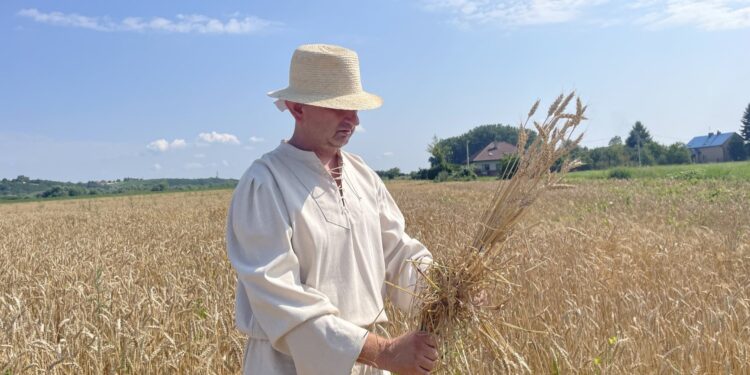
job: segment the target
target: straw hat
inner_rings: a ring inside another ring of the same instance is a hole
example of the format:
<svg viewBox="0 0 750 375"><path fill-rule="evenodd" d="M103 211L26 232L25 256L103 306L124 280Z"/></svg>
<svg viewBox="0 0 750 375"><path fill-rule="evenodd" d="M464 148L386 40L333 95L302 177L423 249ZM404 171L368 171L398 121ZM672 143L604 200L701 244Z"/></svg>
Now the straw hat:
<svg viewBox="0 0 750 375"><path fill-rule="evenodd" d="M309 44L298 47L293 55L290 67L289 84L287 88L267 93L271 97L294 102L335 109L358 110L376 109L382 105L382 99L378 96L364 91L361 84L358 55L353 51L339 46L320 44Z"/></svg>

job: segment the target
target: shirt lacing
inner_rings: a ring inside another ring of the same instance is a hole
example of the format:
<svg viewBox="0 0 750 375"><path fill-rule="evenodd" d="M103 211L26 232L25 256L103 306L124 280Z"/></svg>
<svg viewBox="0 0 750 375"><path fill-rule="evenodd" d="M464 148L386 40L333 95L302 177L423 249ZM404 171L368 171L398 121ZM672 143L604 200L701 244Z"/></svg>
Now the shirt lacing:
<svg viewBox="0 0 750 375"><path fill-rule="evenodd" d="M329 169L329 173L333 179L336 184L337 188L343 204L346 205L344 201L343 184L343 178L342 180L343 172L343 167L344 166L340 165L337 167Z"/></svg>

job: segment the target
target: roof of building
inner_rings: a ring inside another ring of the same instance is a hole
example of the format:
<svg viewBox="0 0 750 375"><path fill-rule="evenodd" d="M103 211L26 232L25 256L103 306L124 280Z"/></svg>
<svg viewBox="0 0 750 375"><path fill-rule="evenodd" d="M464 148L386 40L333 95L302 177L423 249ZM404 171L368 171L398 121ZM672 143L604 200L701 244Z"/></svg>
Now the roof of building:
<svg viewBox="0 0 750 375"><path fill-rule="evenodd" d="M707 135L694 137L687 145L688 148L696 148L715 147L722 146L732 138L736 133L732 132L726 133L716 132L718 133L710 133Z"/></svg>
<svg viewBox="0 0 750 375"><path fill-rule="evenodd" d="M501 160L505 156L511 154L515 154L517 151L517 147L509 143L501 141L495 141L489 143L486 147L472 158L470 162L492 161L496 161Z"/></svg>

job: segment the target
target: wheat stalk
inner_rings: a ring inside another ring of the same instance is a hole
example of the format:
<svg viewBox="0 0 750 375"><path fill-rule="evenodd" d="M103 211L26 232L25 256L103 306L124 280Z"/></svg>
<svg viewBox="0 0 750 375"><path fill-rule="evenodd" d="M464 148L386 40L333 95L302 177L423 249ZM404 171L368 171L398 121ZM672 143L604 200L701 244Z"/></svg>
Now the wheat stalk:
<svg viewBox="0 0 750 375"><path fill-rule="evenodd" d="M527 148L526 144L528 139L527 128L539 106L539 101L534 103L525 120L519 124L518 145L518 157L516 163L507 167L503 174L507 175L515 168L515 173L510 179L499 183L482 217L473 240L464 252L442 252L429 271L422 274L426 281L419 297L420 309L418 315L419 329L431 332L441 338L442 353L447 353L443 361L443 370L460 373L466 362L466 349L463 338L475 336L482 345L483 361L496 366L530 371L524 360L503 337L498 329L488 324L491 314L500 306L477 306L472 301L484 291L491 291L509 282L501 276L502 264L499 259L503 243L511 236L530 206L546 191L556 186L564 174L577 165L577 161L565 160L559 171L552 173L551 169L556 161L564 158L580 143L582 135L571 140L572 134L586 117L584 115L586 108L577 97L575 112L567 114L566 109L575 96L574 91L566 96L560 94L549 108L545 119L541 123L533 121L538 135Z"/></svg>

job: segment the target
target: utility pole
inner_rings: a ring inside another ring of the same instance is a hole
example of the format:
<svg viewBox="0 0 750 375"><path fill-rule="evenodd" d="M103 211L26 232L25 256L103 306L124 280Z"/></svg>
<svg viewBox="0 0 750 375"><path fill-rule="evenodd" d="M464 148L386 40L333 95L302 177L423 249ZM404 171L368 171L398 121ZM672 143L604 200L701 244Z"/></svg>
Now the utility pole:
<svg viewBox="0 0 750 375"><path fill-rule="evenodd" d="M637 140L637 144L639 167L641 167L642 166L641 161L641 141L640 134L636 132Z"/></svg>
<svg viewBox="0 0 750 375"><path fill-rule="evenodd" d="M470 164L469 147L469 142L467 139L466 144L466 165L467 169L470 169Z"/></svg>

